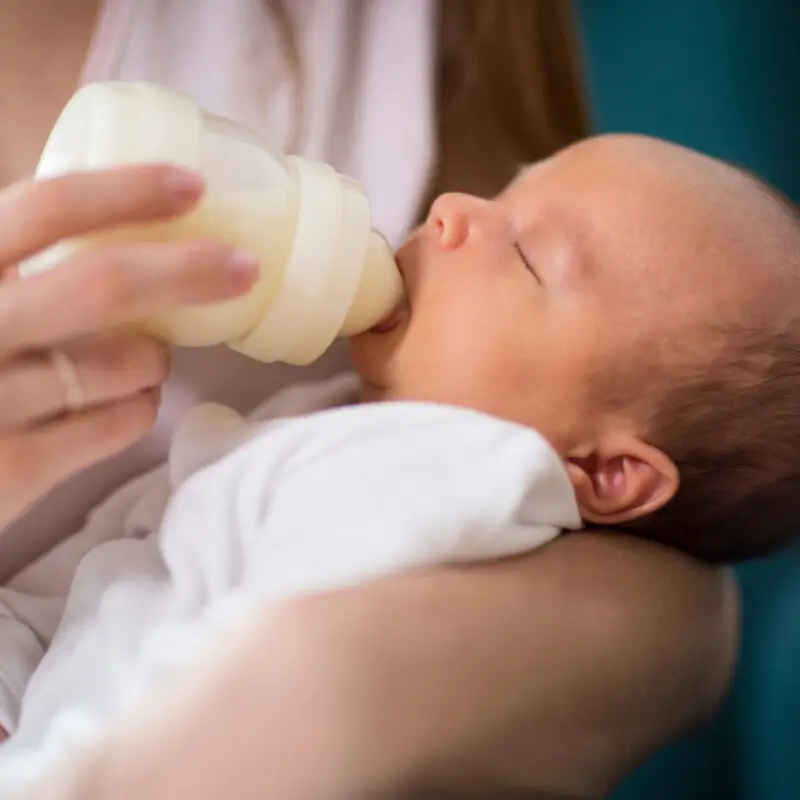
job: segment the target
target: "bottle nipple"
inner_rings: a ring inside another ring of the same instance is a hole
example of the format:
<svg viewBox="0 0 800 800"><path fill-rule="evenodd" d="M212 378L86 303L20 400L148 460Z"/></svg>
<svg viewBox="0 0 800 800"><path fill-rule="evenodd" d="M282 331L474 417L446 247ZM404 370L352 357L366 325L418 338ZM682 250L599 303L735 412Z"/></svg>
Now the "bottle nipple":
<svg viewBox="0 0 800 800"><path fill-rule="evenodd" d="M265 361L282 361L298 365L308 364L320 357L336 337L349 337L369 330L391 314L402 300L404 285L388 242L371 226L369 202L360 184L338 173L331 166L289 156L297 186L297 216L293 234L291 252L283 267L280 285L256 326L230 346L246 355Z"/></svg>
<svg viewBox="0 0 800 800"><path fill-rule="evenodd" d="M377 325L395 309L401 300L404 292L404 287L397 265L387 241L381 234L374 230L370 234L366 259L359 284L341 328L339 336L349 337L366 331Z"/></svg>

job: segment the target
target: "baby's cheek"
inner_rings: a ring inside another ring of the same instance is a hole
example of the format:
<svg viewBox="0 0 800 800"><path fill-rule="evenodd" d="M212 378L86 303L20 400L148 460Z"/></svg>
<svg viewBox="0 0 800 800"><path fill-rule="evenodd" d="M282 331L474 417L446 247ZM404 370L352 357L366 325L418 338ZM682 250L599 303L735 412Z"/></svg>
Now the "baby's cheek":
<svg viewBox="0 0 800 800"><path fill-rule="evenodd" d="M448 336L441 339L435 357L431 354L429 366L435 366L436 375L431 375L429 379L447 387L447 391L451 393L450 402L466 405L492 413L494 404L505 401L515 389L516 364L514 355L500 347L494 337L477 335L466 331L460 336Z"/></svg>

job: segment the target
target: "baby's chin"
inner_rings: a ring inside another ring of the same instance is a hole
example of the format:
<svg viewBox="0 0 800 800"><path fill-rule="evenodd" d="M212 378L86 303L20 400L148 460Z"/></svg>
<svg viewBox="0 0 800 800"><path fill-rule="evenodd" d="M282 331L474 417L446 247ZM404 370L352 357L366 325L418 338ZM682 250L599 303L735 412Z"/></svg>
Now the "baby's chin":
<svg viewBox="0 0 800 800"><path fill-rule="evenodd" d="M407 325L401 323L388 330L372 330L351 338L349 342L349 346L351 361L356 371L364 384L378 387L387 385L390 372L397 352L406 334Z"/></svg>
<svg viewBox="0 0 800 800"><path fill-rule="evenodd" d="M387 388L366 381L362 378L360 383L359 392L359 403L375 403L385 401L388 396Z"/></svg>

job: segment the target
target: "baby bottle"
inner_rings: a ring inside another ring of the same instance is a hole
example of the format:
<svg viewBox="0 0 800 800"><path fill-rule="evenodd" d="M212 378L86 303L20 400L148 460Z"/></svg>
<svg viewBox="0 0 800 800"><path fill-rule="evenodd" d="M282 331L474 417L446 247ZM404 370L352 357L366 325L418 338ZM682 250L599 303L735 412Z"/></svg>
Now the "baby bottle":
<svg viewBox="0 0 800 800"><path fill-rule="evenodd" d="M163 313L137 322L136 328L179 346L205 346L223 343L257 360L307 364L320 356L337 336L350 336L367 330L389 315L403 295L402 281L387 242L371 225L369 204L361 185L326 165L284 155L248 129L200 109L191 98L153 84L112 82L87 85L78 91L64 109L50 135L37 168L37 178L48 178L72 172L139 163L172 163L199 171L206 179L206 193L196 209L177 219L116 229L106 233L62 242L19 265L22 276L53 267L76 250L102 241L179 239L201 236L215 238L255 253L261 260L261 275L247 296Z"/></svg>

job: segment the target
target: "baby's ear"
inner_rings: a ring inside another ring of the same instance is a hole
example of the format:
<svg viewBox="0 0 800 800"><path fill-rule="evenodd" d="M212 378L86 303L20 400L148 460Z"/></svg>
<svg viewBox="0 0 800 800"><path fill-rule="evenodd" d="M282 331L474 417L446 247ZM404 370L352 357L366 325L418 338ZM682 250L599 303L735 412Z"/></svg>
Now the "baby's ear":
<svg viewBox="0 0 800 800"><path fill-rule="evenodd" d="M567 469L573 484L583 520L594 524L609 525L625 522L653 513L670 501L678 490L679 482L678 469L669 457L657 448L628 433L617 433L590 450L577 451L568 458Z"/></svg>

